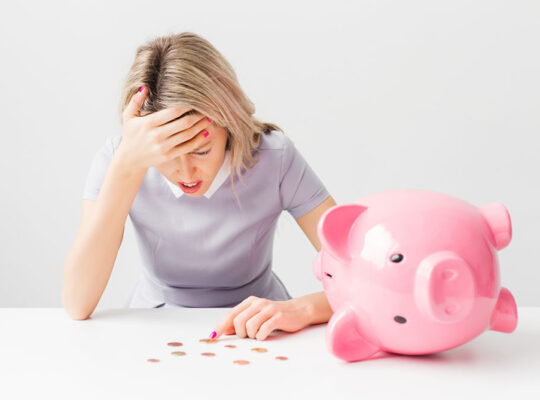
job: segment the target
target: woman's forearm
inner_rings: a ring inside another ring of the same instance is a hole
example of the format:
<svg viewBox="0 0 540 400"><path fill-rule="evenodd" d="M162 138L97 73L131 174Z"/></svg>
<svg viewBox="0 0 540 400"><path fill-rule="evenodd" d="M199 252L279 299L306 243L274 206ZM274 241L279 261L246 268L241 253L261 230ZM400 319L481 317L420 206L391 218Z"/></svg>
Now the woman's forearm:
<svg viewBox="0 0 540 400"><path fill-rule="evenodd" d="M312 293L295 299L297 301L305 304L306 306L308 321L308 325L323 323L328 322L333 313L333 311L330 306L327 299L325 292L321 290L321 292Z"/></svg>
<svg viewBox="0 0 540 400"><path fill-rule="evenodd" d="M145 170L135 170L117 153L114 157L106 174L98 197L83 216L75 241L66 259L64 270L62 293L62 299L68 314L77 319L85 319L93 312L106 286L112 271L122 239L125 222L131 206L140 184L145 174Z"/></svg>

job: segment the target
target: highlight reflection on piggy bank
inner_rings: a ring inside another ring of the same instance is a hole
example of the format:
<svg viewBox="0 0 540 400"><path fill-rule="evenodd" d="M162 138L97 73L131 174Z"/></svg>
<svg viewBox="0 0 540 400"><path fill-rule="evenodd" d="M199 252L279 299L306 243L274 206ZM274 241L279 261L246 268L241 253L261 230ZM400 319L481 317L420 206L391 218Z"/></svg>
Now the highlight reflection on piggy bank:
<svg viewBox="0 0 540 400"><path fill-rule="evenodd" d="M379 193L365 197L353 204L337 205L326 211L319 220L317 233L322 246L313 264L314 273L322 282L330 305L334 312L327 326L326 339L328 350L338 357L347 361L363 360L380 351L411 355L428 354L450 349L469 341L488 329L510 333L517 326L517 310L515 301L509 290L501 287L497 252L508 245L512 235L511 220L505 207L499 203L476 207L465 201L440 193L417 190L397 190Z"/></svg>

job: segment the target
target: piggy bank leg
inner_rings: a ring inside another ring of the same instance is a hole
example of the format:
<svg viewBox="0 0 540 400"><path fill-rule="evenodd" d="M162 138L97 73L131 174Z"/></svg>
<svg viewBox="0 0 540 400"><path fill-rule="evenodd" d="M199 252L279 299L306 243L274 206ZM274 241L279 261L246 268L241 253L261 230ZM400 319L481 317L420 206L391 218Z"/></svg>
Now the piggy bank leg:
<svg viewBox="0 0 540 400"><path fill-rule="evenodd" d="M366 359L378 352L380 348L366 339L362 334L360 325L362 322L357 312L352 307L348 306L342 308L333 314L328 324L326 335L326 339L328 350L337 357L347 361L358 361Z"/></svg>
<svg viewBox="0 0 540 400"><path fill-rule="evenodd" d="M498 299L490 321L490 329L493 330L508 333L513 332L517 325L517 307L514 299L510 291L502 286Z"/></svg>

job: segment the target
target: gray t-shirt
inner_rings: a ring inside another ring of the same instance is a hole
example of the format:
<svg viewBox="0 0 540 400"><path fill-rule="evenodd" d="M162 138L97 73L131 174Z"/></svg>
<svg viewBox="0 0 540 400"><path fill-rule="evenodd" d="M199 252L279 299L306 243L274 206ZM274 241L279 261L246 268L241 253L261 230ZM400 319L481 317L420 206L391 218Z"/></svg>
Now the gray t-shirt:
<svg viewBox="0 0 540 400"><path fill-rule="evenodd" d="M234 186L240 200L240 209L230 183L229 155L226 151L226 159L205 196L190 197L174 186L154 167L149 168L139 188L129 213L135 232L143 264L140 278L126 304L130 307L156 307L164 303L183 307L233 307L251 295L274 300L286 300L292 298L283 284L272 270L272 250L275 228L281 212L286 209L295 219L302 216L323 202L330 195L323 184L298 151L289 137L278 131L271 131L262 135L258 149L259 161L252 169L243 171L243 184L235 173ZM121 135L107 137L106 142L93 159L83 194L83 199L92 200L96 199L111 160L122 139Z"/></svg>

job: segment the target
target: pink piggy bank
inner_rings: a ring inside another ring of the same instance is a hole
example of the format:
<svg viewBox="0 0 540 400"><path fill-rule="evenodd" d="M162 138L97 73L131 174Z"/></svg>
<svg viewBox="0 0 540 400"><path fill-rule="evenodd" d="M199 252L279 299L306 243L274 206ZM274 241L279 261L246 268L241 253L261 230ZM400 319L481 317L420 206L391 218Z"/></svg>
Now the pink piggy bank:
<svg viewBox="0 0 540 400"><path fill-rule="evenodd" d="M417 190L397 190L383 192L364 197L356 203L334 206L323 214L318 223L318 236L322 245L313 265L315 275L322 282L333 313L326 330L327 348L336 356L347 361L363 360L380 351L410 355L428 354L447 350L465 343L488 329L510 333L517 326L517 306L510 291L500 286L497 252L508 245L512 235L511 220L505 207L499 203L476 207L465 201L441 193Z"/></svg>

